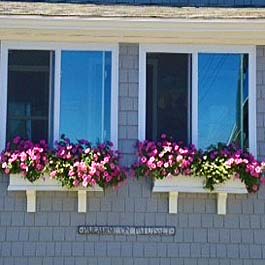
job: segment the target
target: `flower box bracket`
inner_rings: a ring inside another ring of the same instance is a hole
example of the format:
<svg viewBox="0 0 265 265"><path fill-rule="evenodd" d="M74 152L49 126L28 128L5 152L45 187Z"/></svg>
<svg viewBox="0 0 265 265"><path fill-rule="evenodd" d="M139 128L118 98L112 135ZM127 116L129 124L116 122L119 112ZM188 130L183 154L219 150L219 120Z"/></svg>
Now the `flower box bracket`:
<svg viewBox="0 0 265 265"><path fill-rule="evenodd" d="M99 192L103 192L102 188L96 185L97 186L81 189L83 188L77 188L69 189L62 187L60 183L53 179L51 179L47 176L32 183L25 179L19 174L10 174L10 182L8 188L9 191L25 191L26 193L27 207L27 211L32 213L36 212L37 191L73 191L77 192L78 206L78 213L85 213L87 210L87 192L95 191Z"/></svg>
<svg viewBox="0 0 265 265"><path fill-rule="evenodd" d="M177 214L178 210L178 196L180 192L189 193L215 193L217 200L217 215L226 215L227 201L228 194L246 194L247 190L244 183L243 183L238 179L233 178L222 184L217 186L213 192L207 191L209 190L204 189L203 184L203 178L191 176L168 176L167 178L161 179L155 179L154 181L153 192L165 192L169 194L168 202L169 206L169 214Z"/></svg>

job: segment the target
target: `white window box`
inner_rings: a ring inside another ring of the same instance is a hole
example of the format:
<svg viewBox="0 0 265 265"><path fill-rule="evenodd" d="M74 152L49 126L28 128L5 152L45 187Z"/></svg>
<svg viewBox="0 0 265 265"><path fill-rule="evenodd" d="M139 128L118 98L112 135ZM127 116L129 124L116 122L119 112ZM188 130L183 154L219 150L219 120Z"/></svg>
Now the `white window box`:
<svg viewBox="0 0 265 265"><path fill-rule="evenodd" d="M222 184L216 186L215 190L211 192L208 190L203 188L203 182L204 178L197 177L191 176L169 176L161 180L159 179L155 179L153 188L153 192L165 192L169 193L169 213L177 213L178 201L178 192L197 193L217 193L217 213L221 215L226 215L226 206L227 196L229 193L234 194L244 194L248 192L244 183L243 183L238 179L233 178Z"/></svg>
<svg viewBox="0 0 265 265"><path fill-rule="evenodd" d="M86 212L87 205L87 201L86 192L92 191L103 192L103 189L97 185L93 187L83 188L80 187L76 188L68 189L64 187L57 181L46 176L43 178L39 179L33 183L32 183L25 179L19 174L10 174L10 182L8 188L9 191L26 191L27 203L27 212L36 212L36 191L78 191L78 212Z"/></svg>

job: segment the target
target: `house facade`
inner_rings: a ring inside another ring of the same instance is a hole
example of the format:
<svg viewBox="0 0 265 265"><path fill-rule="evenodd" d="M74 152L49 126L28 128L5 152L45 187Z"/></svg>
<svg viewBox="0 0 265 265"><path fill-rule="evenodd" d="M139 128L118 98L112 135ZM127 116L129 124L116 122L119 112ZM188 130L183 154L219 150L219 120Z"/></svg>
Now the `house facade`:
<svg viewBox="0 0 265 265"><path fill-rule="evenodd" d="M0 2L0 38L1 46L0 69L0 147L4 149L7 141L18 135L37 141L44 139L51 144L64 133L73 140L85 138L93 142L111 140L122 155L121 165L129 167L137 160L135 144L137 140L158 139L163 132L204 149L208 146L219 142L236 143L247 149L259 160L265 159L265 8L265 2L261 0L183 1L123 1L111 1L91 3L87 1L78 4L54 3ZM36 188L22 183L11 183L11 176L1 175L0 182L0 264L114 264L136 265L142 264L219 265L263 265L265 260L265 189L261 186L259 192L246 194L239 192L222 190L219 194L188 190L155 192L153 181L149 178L136 179L131 176L118 190L109 188L105 190L83 192L61 190L57 187Z"/></svg>

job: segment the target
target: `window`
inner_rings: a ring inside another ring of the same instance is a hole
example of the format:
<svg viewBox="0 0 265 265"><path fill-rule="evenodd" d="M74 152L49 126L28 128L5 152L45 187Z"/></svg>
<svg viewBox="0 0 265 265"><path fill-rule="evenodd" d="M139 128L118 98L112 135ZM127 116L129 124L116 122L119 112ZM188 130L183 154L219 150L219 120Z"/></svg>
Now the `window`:
<svg viewBox="0 0 265 265"><path fill-rule="evenodd" d="M7 130L6 135L7 141L9 141L18 135L25 138L31 139L34 141L39 141L42 139L48 140L49 130L50 97L52 82L52 67L53 53L48 51L35 51L9 50L8 55L8 69L7 98Z"/></svg>
<svg viewBox="0 0 265 265"><path fill-rule="evenodd" d="M198 84L199 94L198 98L199 110L199 119L198 142L200 147L205 149L213 143L221 142L229 144L235 143L246 149L248 146L248 99L249 95L248 88L248 54L203 54L199 54L198 71L198 75L199 79Z"/></svg>
<svg viewBox="0 0 265 265"><path fill-rule="evenodd" d="M212 47L188 46L183 47L175 45L141 45L140 50L139 124L139 140L148 139L157 140L163 132L178 141L195 144L199 148L205 149L211 145L219 142L228 143L238 143L242 148L249 149L255 156L256 152L256 120L255 77L255 47Z"/></svg>
<svg viewBox="0 0 265 265"><path fill-rule="evenodd" d="M80 139L86 139L94 143L110 140L117 146L117 121L118 111L117 104L118 98L117 87L117 45L85 45L67 44L33 43L18 44L10 42L3 42L1 50L1 69L0 104L1 108L0 117L1 128L0 133L0 148L4 149L5 143L17 135L36 141L43 139L47 140L51 143L63 134L67 135L73 141Z"/></svg>
<svg viewBox="0 0 265 265"><path fill-rule="evenodd" d="M146 138L148 139L157 140L163 132L170 135L176 139L184 141L185 143L189 142L189 126L190 122L188 113L190 90L190 57L188 54L156 53L147 53L146 72L146 89L147 93L146 112Z"/></svg>
<svg viewBox="0 0 265 265"><path fill-rule="evenodd" d="M110 140L110 123L111 79L111 52L99 52L95 51L91 52L83 51L79 52L71 51L62 51L61 76L60 129L60 133L64 133L69 137L73 139L90 139L93 143L100 141Z"/></svg>

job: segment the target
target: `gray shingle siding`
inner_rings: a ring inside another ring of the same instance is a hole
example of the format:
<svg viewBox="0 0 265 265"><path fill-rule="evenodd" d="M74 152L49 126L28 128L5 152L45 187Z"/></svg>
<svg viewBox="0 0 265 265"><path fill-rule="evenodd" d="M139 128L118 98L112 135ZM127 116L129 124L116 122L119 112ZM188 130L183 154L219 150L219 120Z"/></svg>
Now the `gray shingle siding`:
<svg viewBox="0 0 265 265"><path fill-rule="evenodd" d="M130 179L128 184L118 191L109 189L104 193L88 193L88 211L85 215L77 213L76 192L39 192L37 200L37 213L26 213L26 201L25 192L7 192L8 178L0 176L0 265L22 264L29 265L56 265L79 264L100 265L107 264L120 265L176 264L187 265L263 265L265 257L265 210L264 206L265 188L255 195L229 195L226 216L216 216L216 204L215 195L195 194L180 194L179 205L179 213L175 215L168 215L168 198L166 194L151 194L151 181L146 179L138 181ZM137 139L138 66L139 48L138 44L120 44L120 75L119 148L124 154L123 164L128 165L135 159L132 143ZM176 227L176 233L175 237L123 236L90 236L78 235L77 226L82 224L99 225L171 225ZM265 113L265 47L257 47L257 92L258 128L260 132L258 137L259 157L265 157L264 140L265 125L264 121Z"/></svg>
<svg viewBox="0 0 265 265"><path fill-rule="evenodd" d="M205 7L265 7L265 0L39 0L35 1L35 0L28 1L20 0L15 0L22 2L39 2L62 3L84 3L107 4L118 4L141 5L153 5L176 6L184 6Z"/></svg>

